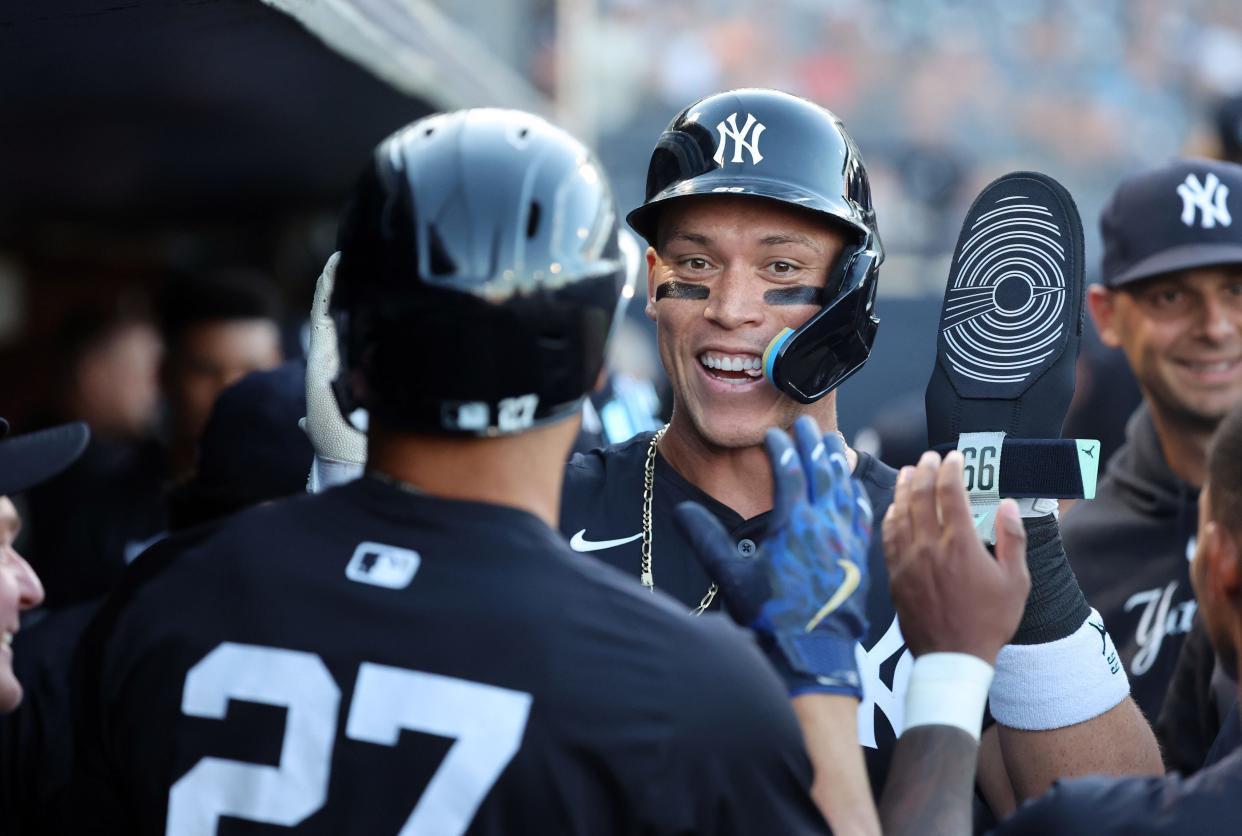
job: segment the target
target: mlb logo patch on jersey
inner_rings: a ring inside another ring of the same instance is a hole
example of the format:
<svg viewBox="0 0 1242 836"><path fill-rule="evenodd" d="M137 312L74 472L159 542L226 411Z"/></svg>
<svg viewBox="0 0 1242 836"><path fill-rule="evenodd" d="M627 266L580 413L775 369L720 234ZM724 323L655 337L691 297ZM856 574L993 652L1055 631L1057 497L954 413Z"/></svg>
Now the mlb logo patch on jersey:
<svg viewBox="0 0 1242 836"><path fill-rule="evenodd" d="M420 556L416 551L374 542L362 542L357 547L345 570L346 577L352 581L392 589L402 589L408 587L417 572L421 562Z"/></svg>

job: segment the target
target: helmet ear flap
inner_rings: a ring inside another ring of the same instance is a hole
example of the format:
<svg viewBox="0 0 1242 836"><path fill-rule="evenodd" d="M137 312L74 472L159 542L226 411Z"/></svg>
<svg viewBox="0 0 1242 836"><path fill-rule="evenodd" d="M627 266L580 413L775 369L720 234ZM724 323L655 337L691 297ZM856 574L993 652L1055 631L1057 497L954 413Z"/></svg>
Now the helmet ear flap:
<svg viewBox="0 0 1242 836"><path fill-rule="evenodd" d="M795 331L784 330L775 337L765 353L764 373L773 385L792 398L804 404L812 403L824 397L862 367L869 355L879 323L873 312L880 256L870 245L870 239L866 239L850 252L844 253L839 261L842 265L830 279L830 285L838 288L836 296L825 300L824 307Z"/></svg>

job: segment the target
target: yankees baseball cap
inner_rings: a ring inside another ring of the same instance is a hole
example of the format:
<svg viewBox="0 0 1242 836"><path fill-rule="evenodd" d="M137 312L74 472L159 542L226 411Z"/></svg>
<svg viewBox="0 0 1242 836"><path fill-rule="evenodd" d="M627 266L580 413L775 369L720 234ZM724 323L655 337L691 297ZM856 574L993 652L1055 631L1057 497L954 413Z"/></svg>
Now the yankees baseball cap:
<svg viewBox="0 0 1242 836"><path fill-rule="evenodd" d="M1242 165L1213 160L1186 158L1174 160L1162 167L1123 180L1102 212L1100 224L1104 248L1102 282L1111 288L1172 271L1242 262Z"/></svg>
<svg viewBox="0 0 1242 836"><path fill-rule="evenodd" d="M9 424L0 417L0 495L15 494L34 486L58 474L74 462L86 447L90 434L87 425L81 422L67 424L7 439Z"/></svg>

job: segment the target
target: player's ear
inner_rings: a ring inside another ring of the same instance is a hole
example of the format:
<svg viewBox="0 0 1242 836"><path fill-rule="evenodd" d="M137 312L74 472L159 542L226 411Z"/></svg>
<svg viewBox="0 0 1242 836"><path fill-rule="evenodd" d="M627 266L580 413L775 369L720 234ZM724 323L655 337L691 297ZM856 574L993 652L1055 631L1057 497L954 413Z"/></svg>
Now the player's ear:
<svg viewBox="0 0 1242 836"><path fill-rule="evenodd" d="M1209 577L1211 582L1228 598L1236 602L1240 596L1242 579L1242 557L1239 553L1239 544L1227 527L1216 522L1212 522L1207 525L1209 540L1206 550L1209 561Z"/></svg>
<svg viewBox="0 0 1242 836"><path fill-rule="evenodd" d="M1108 347L1117 348L1121 346L1120 334L1117 329L1116 316L1116 291L1095 284L1088 287L1087 302L1089 311L1101 340Z"/></svg>
<svg viewBox="0 0 1242 836"><path fill-rule="evenodd" d="M656 317L655 304L656 267L658 260L658 255L654 247L649 246L646 251L646 260L648 268L648 289L645 310L646 315L654 321Z"/></svg>
<svg viewBox="0 0 1242 836"><path fill-rule="evenodd" d="M1201 600L1218 601L1223 598L1227 600L1236 596L1239 578L1236 546L1219 523L1209 520L1200 526L1196 551L1191 569L1196 595Z"/></svg>

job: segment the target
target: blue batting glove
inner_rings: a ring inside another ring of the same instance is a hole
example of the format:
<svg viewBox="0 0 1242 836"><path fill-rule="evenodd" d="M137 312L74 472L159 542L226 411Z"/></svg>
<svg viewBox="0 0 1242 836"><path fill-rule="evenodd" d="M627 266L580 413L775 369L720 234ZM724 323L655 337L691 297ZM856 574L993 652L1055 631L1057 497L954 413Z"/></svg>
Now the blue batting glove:
<svg viewBox="0 0 1242 836"><path fill-rule="evenodd" d="M867 632L865 605L868 571L867 554L873 515L863 487L851 477L841 440L835 433L821 437L814 420L804 416L794 423L796 446L784 432L771 428L764 439L773 471L774 501L768 533L753 557L739 557L729 534L712 514L693 501L676 508L676 521L709 576L713 579L732 618L755 632L763 648L788 685L791 695L816 692L845 694L862 698L853 647Z"/></svg>

